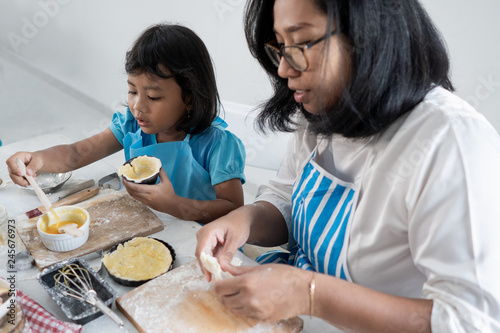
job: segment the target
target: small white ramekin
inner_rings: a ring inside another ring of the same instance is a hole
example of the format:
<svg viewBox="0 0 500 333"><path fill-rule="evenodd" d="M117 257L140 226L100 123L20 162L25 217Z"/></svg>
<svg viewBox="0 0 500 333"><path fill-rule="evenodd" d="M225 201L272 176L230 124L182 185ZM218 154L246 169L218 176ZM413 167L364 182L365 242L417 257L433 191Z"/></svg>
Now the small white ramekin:
<svg viewBox="0 0 500 333"><path fill-rule="evenodd" d="M41 228L42 225L48 222L48 225L52 225L53 223L57 223L53 215L49 212L46 213L39 218L37 222L37 229L43 244L50 250L60 252L64 252L73 250L83 245L87 241L89 234L90 217L86 209L75 206L64 206L55 208L54 210L61 221L71 220L80 222L84 224L79 229L85 232L83 236L74 237L68 234L51 234L44 232Z"/></svg>

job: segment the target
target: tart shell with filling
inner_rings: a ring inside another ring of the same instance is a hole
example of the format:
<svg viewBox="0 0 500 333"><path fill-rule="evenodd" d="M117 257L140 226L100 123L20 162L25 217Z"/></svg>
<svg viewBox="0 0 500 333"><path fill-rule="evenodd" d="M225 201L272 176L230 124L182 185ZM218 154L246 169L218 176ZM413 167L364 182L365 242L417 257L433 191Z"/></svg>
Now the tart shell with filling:
<svg viewBox="0 0 500 333"><path fill-rule="evenodd" d="M141 184L155 184L161 168L161 160L153 156L141 155L131 159L126 162L120 167L118 172L119 176L124 178L128 181Z"/></svg>
<svg viewBox="0 0 500 333"><path fill-rule="evenodd" d="M175 252L171 246L167 243L157 239L146 237L137 237L127 241L116 245L108 251L102 260L103 265L112 279L120 284L130 286L138 286L168 271L172 268L175 257Z"/></svg>

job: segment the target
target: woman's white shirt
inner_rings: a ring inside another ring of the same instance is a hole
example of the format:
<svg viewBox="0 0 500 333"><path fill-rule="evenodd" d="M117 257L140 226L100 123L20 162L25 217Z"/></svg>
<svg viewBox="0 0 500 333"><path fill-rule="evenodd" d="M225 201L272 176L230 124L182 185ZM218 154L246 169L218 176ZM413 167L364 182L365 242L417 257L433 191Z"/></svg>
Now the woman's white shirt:
<svg viewBox="0 0 500 333"><path fill-rule="evenodd" d="M432 326L434 332L500 332L500 242L497 238L500 232L500 139L496 131L483 117L464 101L441 87L436 87L412 111L401 117L383 133L366 140L352 140L337 136L323 138L311 134L305 126L293 135L277 176L260 188L256 201L267 201L279 208L288 224L291 245L294 241L291 232L291 197L293 185L314 148L318 146L318 163L336 177L360 185L360 195L351 226L347 256L347 265L353 281L358 284L387 293L400 296L433 299ZM415 325L422 321L415 317Z"/></svg>

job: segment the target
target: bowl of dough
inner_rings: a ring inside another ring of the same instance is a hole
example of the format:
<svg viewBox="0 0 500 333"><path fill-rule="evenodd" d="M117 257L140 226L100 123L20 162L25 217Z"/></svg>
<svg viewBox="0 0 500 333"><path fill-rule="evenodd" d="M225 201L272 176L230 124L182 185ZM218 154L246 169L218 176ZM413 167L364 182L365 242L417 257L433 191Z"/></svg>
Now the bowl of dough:
<svg viewBox="0 0 500 333"><path fill-rule="evenodd" d="M142 155L130 159L126 162L120 167L118 172L119 176L123 178L128 181L140 184L155 184L159 175L161 167L161 160L155 157L146 155Z"/></svg>
<svg viewBox="0 0 500 333"><path fill-rule="evenodd" d="M122 242L115 245L106 253L102 259L103 266L112 280L123 285L136 287L167 272L172 269L175 258L175 251L168 243L158 239L149 237L136 237L126 241Z"/></svg>
<svg viewBox="0 0 500 333"><path fill-rule="evenodd" d="M90 216L86 209L76 206L62 206L53 209L55 215L50 211L40 216L37 222L37 230L44 245L51 251L62 252L70 251L80 247L88 240L89 234ZM69 226L73 230L67 230Z"/></svg>

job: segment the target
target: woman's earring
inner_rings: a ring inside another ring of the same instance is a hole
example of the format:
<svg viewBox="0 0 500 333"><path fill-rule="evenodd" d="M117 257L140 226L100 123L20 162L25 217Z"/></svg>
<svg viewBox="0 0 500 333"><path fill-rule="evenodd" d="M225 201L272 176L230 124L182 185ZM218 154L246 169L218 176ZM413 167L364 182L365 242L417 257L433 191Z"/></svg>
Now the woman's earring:
<svg viewBox="0 0 500 333"><path fill-rule="evenodd" d="M187 114L188 112L187 117L189 120L190 118L191 109L189 109L191 108L187 109Z"/></svg>

